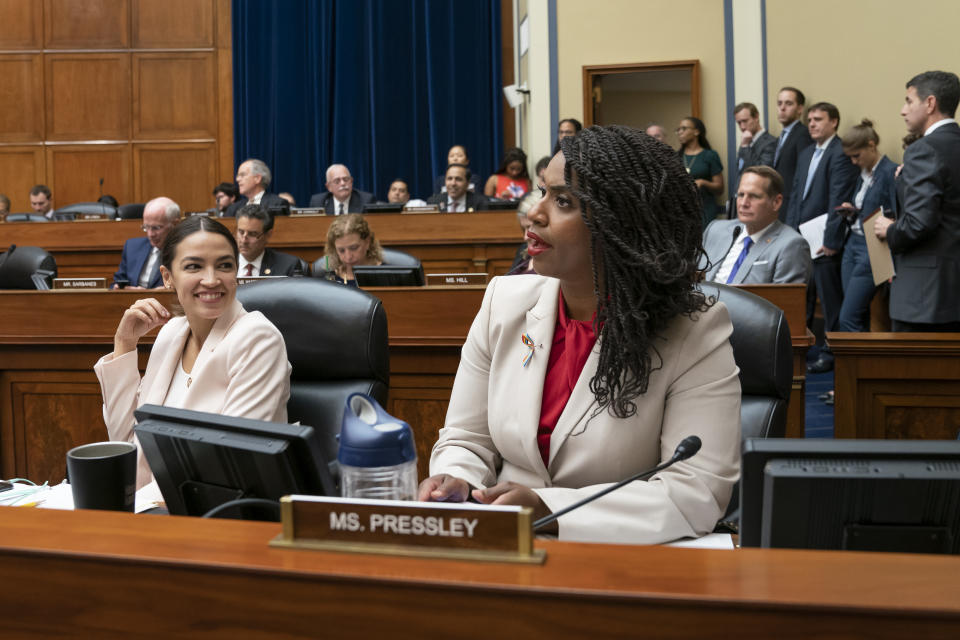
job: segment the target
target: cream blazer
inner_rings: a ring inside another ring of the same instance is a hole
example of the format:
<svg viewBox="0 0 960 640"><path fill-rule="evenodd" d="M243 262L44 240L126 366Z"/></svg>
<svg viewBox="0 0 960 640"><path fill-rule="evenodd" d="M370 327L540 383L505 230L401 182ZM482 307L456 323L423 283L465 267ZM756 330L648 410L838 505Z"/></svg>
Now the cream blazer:
<svg viewBox="0 0 960 640"><path fill-rule="evenodd" d="M588 385L598 365L599 345L591 353L551 437L549 467L543 464L536 441L544 380L557 317L559 280L535 275L521 275L492 279L464 346L445 422L431 456L430 474L449 473L483 489L500 481L513 481L533 488L553 512L669 458L680 441L688 435L698 435L704 444L698 454L644 481L636 481L559 519L559 539L598 542L657 543L710 533L727 506L733 486L739 475L740 433L740 383L729 340L732 328L725 305L717 303L694 319L678 317L657 342L652 364L661 367L650 375L648 391L636 401L637 413L630 419L620 419L605 411L595 415L597 403ZM527 332L537 346L527 367L521 363L530 350L520 339Z"/></svg>
<svg viewBox="0 0 960 640"><path fill-rule="evenodd" d="M190 373L191 380L180 408L269 421L287 422L286 404L290 394L290 371L284 340L278 329L259 312L247 313L236 299L232 306L216 320ZM138 450L137 489L149 483L153 477L134 433L134 410L144 404L163 405L189 335L189 326L185 317L172 318L160 331L151 351L143 378L139 376L137 350L132 351L115 358L109 353L94 365L103 395L103 413L110 439L136 442Z"/></svg>

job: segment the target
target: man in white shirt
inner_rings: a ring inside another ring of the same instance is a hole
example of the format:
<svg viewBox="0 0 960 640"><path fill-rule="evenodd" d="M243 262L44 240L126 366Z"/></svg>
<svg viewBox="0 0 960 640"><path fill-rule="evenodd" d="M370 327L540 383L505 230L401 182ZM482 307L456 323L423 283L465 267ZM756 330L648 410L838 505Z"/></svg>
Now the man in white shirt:
<svg viewBox="0 0 960 640"><path fill-rule="evenodd" d="M159 197L148 201L144 207L142 228L147 237L132 238L126 241L123 248L119 267L114 276L114 281L110 288L147 289L162 288L163 284L159 269L161 262L161 249L167 236L180 219L180 207L168 197Z"/></svg>
<svg viewBox="0 0 960 640"><path fill-rule="evenodd" d="M789 206L789 197L791 192L800 152L813 143L809 131L802 121L805 97L802 91L795 87L785 86L777 94L777 117L782 127L775 151L772 166L782 176L784 183L784 201L781 207L780 219L785 222Z"/></svg>
<svg viewBox="0 0 960 640"><path fill-rule="evenodd" d="M441 211L456 213L477 211L487 209L487 198L483 195L468 191L471 175L470 168L462 164L450 164L446 170L445 179L446 192L431 195L426 204L439 204Z"/></svg>
<svg viewBox="0 0 960 640"><path fill-rule="evenodd" d="M275 219L258 204L246 204L237 213L237 223L235 235L240 253L238 268L238 277L269 276L304 276L301 261L295 256L268 248L267 245L271 237Z"/></svg>
<svg viewBox="0 0 960 640"><path fill-rule="evenodd" d="M310 208L323 208L328 215L343 215L349 213L362 213L366 205L374 202L373 194L355 189L352 176L348 168L342 164L333 164L328 167L325 175L327 192L311 195Z"/></svg>
<svg viewBox="0 0 960 640"><path fill-rule="evenodd" d="M276 208L288 209L288 203L275 194L267 191L272 181L272 175L269 168L262 160L252 158L243 162L238 168L236 179L239 193L244 198L235 202L228 207L224 215L226 217L235 217L240 208L246 204L260 204L267 211Z"/></svg>
<svg viewBox="0 0 960 640"><path fill-rule="evenodd" d="M760 124L758 108L752 103L744 102L735 106L733 112L736 124L741 132L741 144L738 150L738 169L741 171L747 167L763 165L772 167L777 144L777 139L763 129Z"/></svg>
<svg viewBox="0 0 960 640"><path fill-rule="evenodd" d="M53 219L53 213L52 192L46 185L38 184L33 187L30 192L30 201L32 210L36 214L42 215L49 219Z"/></svg>

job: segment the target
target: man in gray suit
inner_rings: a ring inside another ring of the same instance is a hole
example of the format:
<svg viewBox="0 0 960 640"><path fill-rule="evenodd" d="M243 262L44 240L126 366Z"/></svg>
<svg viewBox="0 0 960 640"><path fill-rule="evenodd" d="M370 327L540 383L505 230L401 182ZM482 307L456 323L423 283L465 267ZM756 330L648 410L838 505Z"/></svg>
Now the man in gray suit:
<svg viewBox="0 0 960 640"><path fill-rule="evenodd" d="M922 136L905 150L903 166L897 185L900 209L896 221L881 217L876 220L874 230L878 237L886 238L893 256L896 275L892 281L890 293L890 312L893 331L939 332L960 330L960 128L954 118L960 97L960 81L954 73L940 71L929 71L916 76L908 82L906 100L901 112L910 132Z"/></svg>
<svg viewBox="0 0 960 640"><path fill-rule="evenodd" d="M705 280L731 284L806 283L812 270L812 265L809 246L801 235L778 220L778 213L783 201L783 180L777 172L768 166L762 165L744 168L736 196L737 220L715 220L705 229L703 242L709 264L704 275Z"/></svg>

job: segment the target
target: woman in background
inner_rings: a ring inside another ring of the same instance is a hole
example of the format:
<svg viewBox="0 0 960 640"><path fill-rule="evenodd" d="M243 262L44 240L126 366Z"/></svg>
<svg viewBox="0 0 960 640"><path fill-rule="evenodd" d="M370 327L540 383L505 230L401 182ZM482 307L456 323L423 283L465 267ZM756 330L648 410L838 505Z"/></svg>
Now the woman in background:
<svg viewBox="0 0 960 640"><path fill-rule="evenodd" d="M531 183L527 167L527 157L524 151L518 148L510 148L505 153L500 166L495 174L490 176L484 188L484 194L489 197L493 197L511 201L519 200L531 190Z"/></svg>
<svg viewBox="0 0 960 640"><path fill-rule="evenodd" d="M104 417L111 440L135 441L133 411L145 403L269 421L286 422L290 369L283 338L275 326L258 311L248 313L236 299L238 247L230 231L214 219L196 215L180 223L169 232L161 251L161 272L165 288L173 290L179 303L172 312L154 298L140 299L124 312L114 336L114 351L102 358L93 366L102 388ZM142 380L139 374L137 344L145 334L158 327L162 327L154 342ZM153 478L138 442L137 489L143 487Z"/></svg>
<svg viewBox="0 0 960 640"><path fill-rule="evenodd" d="M693 178L700 193L703 230L716 217L719 211L715 198L722 193L724 188L723 167L718 154L711 147L707 139L705 126L699 118L688 117L681 120L676 132L681 145L678 153L688 174Z"/></svg>
<svg viewBox="0 0 960 640"><path fill-rule="evenodd" d="M352 286L357 286L352 267L363 265L380 265L383 259L380 245L364 216L358 213L335 217L328 230L325 253L321 268L325 273L317 274L327 279Z"/></svg>
<svg viewBox="0 0 960 640"><path fill-rule="evenodd" d="M457 144L452 146L448 151L447 166L454 164L461 164L469 168L470 162L468 154L465 146ZM468 191L476 193L480 193L482 188L481 180L479 175L471 169L470 172L471 176L469 182ZM445 182L445 177L446 171L435 178L433 193L442 193L446 191Z"/></svg>

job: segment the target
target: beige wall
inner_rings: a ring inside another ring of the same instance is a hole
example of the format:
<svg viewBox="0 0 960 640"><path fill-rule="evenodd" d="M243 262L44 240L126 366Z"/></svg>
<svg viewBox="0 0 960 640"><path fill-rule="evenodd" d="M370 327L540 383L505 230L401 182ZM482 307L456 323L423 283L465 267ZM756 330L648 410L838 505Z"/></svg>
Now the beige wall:
<svg viewBox="0 0 960 640"><path fill-rule="evenodd" d="M818 101L834 102L841 113L840 134L865 117L872 119L881 139L881 150L898 163L902 157L901 139L907 132L899 112L903 103L905 82L915 74L932 69L960 72L960 60L955 34L960 8L956 0L924 0L919 11L899 0L878 0L850 2L831 0L806 0L802 12L785 2L767 2L768 82L771 112L770 129L776 135L780 131L774 108L778 87L792 84L805 92L808 105ZM818 46L811 46L810 36L814 32Z"/></svg>

